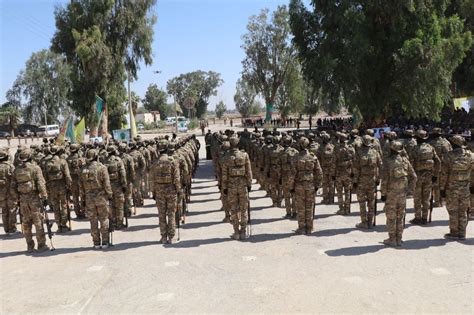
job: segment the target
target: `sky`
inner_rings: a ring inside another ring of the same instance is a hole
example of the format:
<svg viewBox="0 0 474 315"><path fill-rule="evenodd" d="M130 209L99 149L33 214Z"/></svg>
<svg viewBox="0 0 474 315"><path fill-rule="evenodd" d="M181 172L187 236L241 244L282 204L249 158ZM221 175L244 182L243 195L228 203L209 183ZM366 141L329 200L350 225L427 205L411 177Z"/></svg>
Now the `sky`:
<svg viewBox="0 0 474 315"><path fill-rule="evenodd" d="M154 26L153 57L153 64L147 67L143 63L138 74L138 80L131 83L131 89L143 98L149 85L154 83L165 89L168 80L183 73L198 70L220 72L225 83L218 89L217 96L211 98L208 110L212 110L221 99L229 109L234 108L233 98L236 83L242 69L241 65L244 55L241 45L241 36L246 33L246 27L249 16L258 14L263 8L275 9L280 4L288 4L288 0L158 0L154 10L158 18L157 22ZM49 48L51 39L55 31L54 8L68 1L34 0L0 0L0 104L4 102L6 93L32 53ZM153 72L162 71L158 74Z"/></svg>

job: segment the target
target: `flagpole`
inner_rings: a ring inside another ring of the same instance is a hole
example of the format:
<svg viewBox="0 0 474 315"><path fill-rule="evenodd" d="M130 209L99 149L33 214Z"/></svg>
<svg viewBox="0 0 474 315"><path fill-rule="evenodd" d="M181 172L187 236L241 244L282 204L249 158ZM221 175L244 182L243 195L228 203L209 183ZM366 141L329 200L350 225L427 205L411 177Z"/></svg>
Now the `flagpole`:
<svg viewBox="0 0 474 315"><path fill-rule="evenodd" d="M137 135L133 135L132 118L133 113L132 110L131 96L130 83L130 73L129 69L127 69L127 73L128 89L128 104L129 110L130 134L132 138Z"/></svg>

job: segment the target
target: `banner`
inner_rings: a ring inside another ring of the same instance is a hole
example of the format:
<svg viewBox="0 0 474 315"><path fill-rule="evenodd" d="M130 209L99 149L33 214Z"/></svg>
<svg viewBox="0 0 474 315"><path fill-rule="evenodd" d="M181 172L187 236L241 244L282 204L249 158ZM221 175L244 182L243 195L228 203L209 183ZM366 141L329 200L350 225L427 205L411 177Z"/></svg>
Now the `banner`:
<svg viewBox="0 0 474 315"><path fill-rule="evenodd" d="M57 145L61 145L63 144L66 137L69 138L74 144L75 140L74 133L72 129L72 117L69 116L64 122L60 130L60 132L56 139L56 143Z"/></svg>
<svg viewBox="0 0 474 315"><path fill-rule="evenodd" d="M130 133L131 135L131 130L129 129L121 129L117 130L113 130L113 136L114 140L130 142L131 138Z"/></svg>
<svg viewBox="0 0 474 315"><path fill-rule="evenodd" d="M102 117L103 113L104 101L98 96L96 96L96 114L98 123L97 124L98 128L100 128L101 124Z"/></svg>
<svg viewBox="0 0 474 315"><path fill-rule="evenodd" d="M75 135L76 143L82 143L84 142L85 134L85 118L82 118L78 124L75 127L74 131Z"/></svg>
<svg viewBox="0 0 474 315"><path fill-rule="evenodd" d="M468 112L472 109L474 109L474 97L466 97L462 98L457 98L453 99L455 109L459 109L463 108Z"/></svg>
<svg viewBox="0 0 474 315"><path fill-rule="evenodd" d="M272 118L273 110L274 109L273 104L267 104L266 107L266 116L265 121L269 122Z"/></svg>

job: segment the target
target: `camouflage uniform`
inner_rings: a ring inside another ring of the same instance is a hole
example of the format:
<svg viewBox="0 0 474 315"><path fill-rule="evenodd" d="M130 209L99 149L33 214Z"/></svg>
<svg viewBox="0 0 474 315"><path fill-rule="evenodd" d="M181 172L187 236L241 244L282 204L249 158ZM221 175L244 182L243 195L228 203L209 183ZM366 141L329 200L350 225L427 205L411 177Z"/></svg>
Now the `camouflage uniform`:
<svg viewBox="0 0 474 315"><path fill-rule="evenodd" d="M131 214L132 203L133 183L135 176L135 166L134 159L128 153L128 147L126 143L120 143L119 148L121 154L121 158L123 162L126 174L126 181L127 185L125 194L124 209L125 215L129 217Z"/></svg>
<svg viewBox="0 0 474 315"><path fill-rule="evenodd" d="M127 188L127 182L125 168L123 162L119 156L118 158L118 153L116 147L110 144L107 149L108 153L108 157L104 164L107 168L113 196L111 203L111 210L112 224L115 223L115 226L119 229L124 227L123 221L124 217L124 210L125 196Z"/></svg>
<svg viewBox="0 0 474 315"><path fill-rule="evenodd" d="M91 227L91 234L93 242L95 248L103 247L101 248L107 248L109 243L109 202L112 198L113 194L108 174L107 167L98 161L98 153L96 149L89 149L86 154L87 163L81 170L80 176L81 188L82 193L84 194L85 206ZM99 229L99 221L100 223L100 232Z"/></svg>
<svg viewBox="0 0 474 315"><path fill-rule="evenodd" d="M135 206L143 206L143 200L144 196L142 194L142 189L141 191L143 175L146 167L146 163L145 159L139 149L135 147L135 144L131 143L131 148L132 150L130 154L134 160L135 176L133 180L133 190L132 194Z"/></svg>
<svg viewBox="0 0 474 315"><path fill-rule="evenodd" d="M322 133L321 138L323 142L319 149L317 156L323 171L323 175L322 186L323 191L322 198L323 196L322 204L331 204L334 200L334 185L335 183L333 179L335 175L335 158L334 151L335 147L330 141L330 135L326 133Z"/></svg>
<svg viewBox="0 0 474 315"><path fill-rule="evenodd" d="M372 225L375 212L375 200L376 187L379 180L380 173L382 166L382 160L380 155L377 150L373 147L372 137L365 135L362 139L363 144L356 152L353 165L354 177L354 185L357 190L357 198L359 203L360 209L361 223L357 224L356 227L361 228L370 228Z"/></svg>
<svg viewBox="0 0 474 315"><path fill-rule="evenodd" d="M151 167L151 172L149 178L149 184L152 189L159 215L159 222L161 237L160 243L173 243L176 230L177 196L181 191L179 161L171 155L168 155L167 151L169 144L167 140L161 140L159 144L159 150L161 154Z"/></svg>
<svg viewBox="0 0 474 315"><path fill-rule="evenodd" d="M391 246L401 246L404 223L406 204L406 196L408 188L415 185L417 177L408 159L401 155L403 148L402 142L396 141L392 141L391 146L391 155L384 161L384 165L382 173L382 188L381 186L382 195L385 200L385 210L387 221L387 227L389 235L389 239L384 240L384 244Z"/></svg>
<svg viewBox="0 0 474 315"><path fill-rule="evenodd" d="M417 180L414 193L415 218L409 222L416 224L426 224L429 211L430 211L430 198L432 190L432 183L436 181L440 170L440 160L434 148L426 142L428 135L425 130L417 130L418 145L412 150L414 164L412 165L417 175Z"/></svg>
<svg viewBox="0 0 474 315"><path fill-rule="evenodd" d="M237 240L246 238L246 228L248 221L247 213L248 209L249 198L248 194L251 189L252 179L250 160L247 153L238 150L239 139L234 136L229 139L231 149L223 161L222 174L222 186L224 194L227 195L231 216L231 221L234 231L232 238Z"/></svg>
<svg viewBox="0 0 474 315"><path fill-rule="evenodd" d="M16 206L16 200L12 191L11 181L14 174L14 167L9 160L9 156L7 148L1 148L0 151L0 207L2 214L2 218L3 226L5 233L14 233L17 231L16 226L17 221L16 216L17 211Z"/></svg>
<svg viewBox="0 0 474 315"><path fill-rule="evenodd" d="M291 190L294 196L294 207L297 213L298 225L297 234L310 234L313 230L313 223L315 204L315 198L317 189L322 183L323 177L323 173L317 157L312 154L308 151L309 141L307 138L303 137L299 139L300 151L295 158L295 164L296 170L294 180L291 184L292 189Z"/></svg>
<svg viewBox="0 0 474 315"><path fill-rule="evenodd" d="M270 193L272 201L273 206L281 207L282 195L283 195L282 190L282 165L280 157L281 153L283 149L279 144L279 137L273 137L273 147L269 153L270 167Z"/></svg>
<svg viewBox="0 0 474 315"><path fill-rule="evenodd" d="M470 194L474 193L474 182L473 178L474 170L474 155L464 147L464 139L460 136L452 136L451 141L453 146L453 150L445 154L442 163L440 185L441 193L442 197L446 197L446 205L449 215L449 223L450 233L445 235L446 238L453 239L465 239L468 220L467 215L468 208L470 207Z"/></svg>
<svg viewBox="0 0 474 315"><path fill-rule="evenodd" d="M217 167L216 165L217 170L216 174L217 174L218 185L221 195L222 207L224 211L225 215L223 222L230 222L230 207L228 201L227 195L223 193L222 182L222 177L223 163L225 160L227 156L228 152L230 148L230 144L229 141L224 141L221 146L220 148L219 157L217 160Z"/></svg>
<svg viewBox="0 0 474 315"><path fill-rule="evenodd" d="M187 181L190 174L189 164L186 157L186 153L183 151L182 147L175 152L174 156L179 163L180 175L180 181L181 191L178 195L177 202L177 206L178 216L184 223L185 217L185 207L182 203L186 203L185 189L187 185Z"/></svg>
<svg viewBox="0 0 474 315"><path fill-rule="evenodd" d="M56 145L50 146L50 152L51 156L44 160L43 165L44 171L44 175L48 192L50 207L54 210L55 221L58 227L58 231L61 232L71 229L67 226L68 216L68 204L66 195L72 184L72 180L70 174L68 165L66 161L59 157L60 150Z"/></svg>
<svg viewBox="0 0 474 315"><path fill-rule="evenodd" d="M283 138L283 143L284 149L280 153L281 164L282 172L281 176L283 180L282 181L282 187L283 195L285 200L286 214L287 217L296 217L296 209L293 208L292 202L293 196L291 192L292 189L291 184L294 180L296 169L295 161L298 154L297 150L291 147L292 142L292 138L288 136Z"/></svg>
<svg viewBox="0 0 474 315"><path fill-rule="evenodd" d="M437 154L440 159L444 157L446 153L452 151L452 147L448 140L441 136L441 128L433 128L432 133L433 138L430 143L435 149ZM439 176L433 184L434 203L434 207L443 207L442 199L440 195L440 178Z"/></svg>
<svg viewBox="0 0 474 315"><path fill-rule="evenodd" d="M339 209L337 213L342 215L350 213L352 185L353 172L352 167L355 151L353 147L347 144L347 135L340 133L338 135L340 142L335 149L335 177Z"/></svg>
<svg viewBox="0 0 474 315"><path fill-rule="evenodd" d="M85 218L85 211L82 206L80 198L81 194L80 189L79 179L80 173L81 168L85 165L85 160L82 156L81 151L79 151L79 144L74 144L70 146L71 153L66 160L68 164L69 169L72 182L71 189L73 200L75 213L77 218Z"/></svg>
<svg viewBox="0 0 474 315"><path fill-rule="evenodd" d="M34 251L35 244L33 240L32 227L34 224L36 232L36 236L38 244L38 250L41 251L48 249L48 246L45 244L46 240L43 225L43 214L41 210L42 204L47 204L47 192L44 179L40 167L35 163L31 162L31 151L25 148L18 156L20 161L14 172L12 180L12 191L16 200L20 201L20 211L22 218L22 224L23 234L27 243L28 252Z"/></svg>

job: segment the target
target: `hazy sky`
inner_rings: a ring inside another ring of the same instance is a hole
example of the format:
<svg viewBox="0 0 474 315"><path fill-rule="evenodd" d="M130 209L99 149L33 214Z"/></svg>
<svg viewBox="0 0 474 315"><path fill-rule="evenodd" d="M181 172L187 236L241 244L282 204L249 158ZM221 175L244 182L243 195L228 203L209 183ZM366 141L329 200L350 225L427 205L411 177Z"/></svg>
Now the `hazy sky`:
<svg viewBox="0 0 474 315"><path fill-rule="evenodd" d="M219 89L217 96L211 99L209 109L213 109L218 101L223 100L230 108L234 108L233 97L235 90L235 83L240 76L241 62L244 56L241 46L241 36L245 33L249 16L259 13L262 8L274 9L281 4L287 4L289 0L158 0L155 8L158 20L154 27L155 32L153 46L154 63L149 67L141 66L138 80L132 83L132 88L142 99L149 84L155 83L164 88L167 80L182 73L197 70L211 70L219 72L225 82ZM68 1L32 0L0 0L0 71L0 103L5 102L5 94L32 53L50 46L50 41L55 31L54 12L55 6ZM160 74L155 74L154 70L161 70Z"/></svg>

